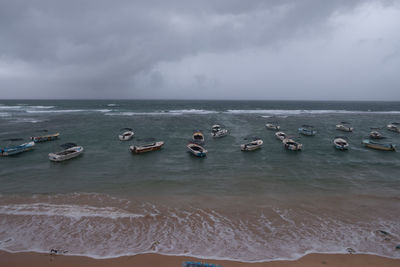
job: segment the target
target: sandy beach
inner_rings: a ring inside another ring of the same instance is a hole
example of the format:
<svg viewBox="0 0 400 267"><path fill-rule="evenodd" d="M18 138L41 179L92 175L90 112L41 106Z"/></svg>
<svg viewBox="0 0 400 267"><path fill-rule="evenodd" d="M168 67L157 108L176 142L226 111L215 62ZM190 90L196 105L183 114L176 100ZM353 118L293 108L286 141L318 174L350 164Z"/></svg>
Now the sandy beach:
<svg viewBox="0 0 400 267"><path fill-rule="evenodd" d="M310 254L303 257L298 260L292 261L277 261L258 263L246 263L230 261L210 260L199 259L182 256L166 256L155 254L147 254L132 256L127 256L109 259L96 259L80 256L52 255L41 253L11 253L0 251L0 266L14 267L37 266L45 267L50 266L55 266L59 267L68 266L80 267L95 266L99 267L106 266L127 267L136 266L157 267L155 266L173 267L181 266L183 262L188 261L205 262L223 266L238 267L248 266L253 267L290 267L294 266L303 267L331 266L344 267L395 267L400 266L400 259L392 259L373 255L353 254Z"/></svg>

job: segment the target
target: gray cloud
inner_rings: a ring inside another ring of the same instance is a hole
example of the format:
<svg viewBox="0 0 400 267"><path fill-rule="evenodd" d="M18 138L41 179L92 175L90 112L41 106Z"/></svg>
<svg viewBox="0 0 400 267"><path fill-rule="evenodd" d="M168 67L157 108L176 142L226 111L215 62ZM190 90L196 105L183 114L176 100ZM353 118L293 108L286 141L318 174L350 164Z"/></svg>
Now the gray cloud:
<svg viewBox="0 0 400 267"><path fill-rule="evenodd" d="M367 94L367 98L374 98L371 85L379 85L386 76L388 90L400 100L400 94L392 89L399 86L399 80L393 77L391 67L400 67L398 48L400 39L394 31L400 25L397 19L385 22L394 29L377 37L382 42L369 40L370 31L359 35L360 48L367 47L363 54L356 53L358 49L347 51L355 54L354 60L341 48L352 36L346 36L347 27L356 27L351 18L362 15L363 10L374 14L381 12L398 12L399 6L389 1L321 1L317 0L249 1L230 0L214 1L108 1L104 0L88 1L56 1L52 0L32 1L0 1L0 98L189 98L196 92L196 97L209 98L247 98L251 92L264 99L285 97L278 89L284 89L292 95L305 99L320 98L335 99L334 91L346 86L339 76L348 74L348 68L334 69L341 64L349 64L354 69L360 68L366 71L365 76L354 71L355 81L350 81L356 96L361 92ZM367 62L369 68L365 68L365 54L369 54L374 62ZM326 61L326 71L321 70L319 60ZM386 64L390 67L377 66L378 70L371 69L374 64ZM303 94L296 96L299 88L303 90ZM316 46L327 51L314 51ZM285 71L278 72L273 68L278 68ZM385 55L379 54L384 47ZM313 72L320 77L312 77ZM297 82L289 83L290 78ZM265 84L273 85L266 89Z"/></svg>

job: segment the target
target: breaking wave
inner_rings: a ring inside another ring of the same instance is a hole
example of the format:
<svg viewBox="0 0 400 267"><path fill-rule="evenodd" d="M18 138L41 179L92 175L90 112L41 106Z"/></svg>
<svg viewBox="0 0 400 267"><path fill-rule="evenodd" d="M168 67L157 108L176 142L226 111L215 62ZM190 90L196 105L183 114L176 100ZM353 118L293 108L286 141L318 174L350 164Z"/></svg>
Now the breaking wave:
<svg viewBox="0 0 400 267"><path fill-rule="evenodd" d="M400 111L360 111L338 110L265 110L258 109L254 110L228 110L224 113L233 114L259 114L282 115L299 115L306 114L304 115L311 114L365 114L400 114Z"/></svg>

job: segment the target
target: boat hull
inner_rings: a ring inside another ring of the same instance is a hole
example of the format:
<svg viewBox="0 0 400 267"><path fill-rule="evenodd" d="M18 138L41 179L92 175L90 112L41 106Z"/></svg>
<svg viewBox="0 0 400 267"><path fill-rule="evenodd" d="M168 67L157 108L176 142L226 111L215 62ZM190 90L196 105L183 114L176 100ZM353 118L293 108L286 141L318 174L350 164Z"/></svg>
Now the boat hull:
<svg viewBox="0 0 400 267"><path fill-rule="evenodd" d="M265 125L267 129L272 130L279 131L280 130L280 126L278 125L271 124L267 124Z"/></svg>
<svg viewBox="0 0 400 267"><path fill-rule="evenodd" d="M203 158L201 157L206 157L208 151L202 147L196 144L188 144L187 147L190 153L195 156L198 157Z"/></svg>
<svg viewBox="0 0 400 267"><path fill-rule="evenodd" d="M52 141L58 139L58 138L60 134L58 133L55 134L42 136L32 137L31 136L31 140L35 142L35 143L39 143L43 142Z"/></svg>
<svg viewBox="0 0 400 267"><path fill-rule="evenodd" d="M11 156L19 154L34 149L35 145L35 144L32 140L32 142L25 143L21 145L13 147L6 148L2 149L0 147L0 156Z"/></svg>
<svg viewBox="0 0 400 267"><path fill-rule="evenodd" d="M141 146L131 146L130 148L131 152L138 154L140 154L155 151L160 150L164 144L165 143L161 141L159 142L155 142L157 143Z"/></svg>
<svg viewBox="0 0 400 267"><path fill-rule="evenodd" d="M352 132L353 130L353 128L352 127L348 127L343 125L336 125L336 130L342 131L345 132Z"/></svg>
<svg viewBox="0 0 400 267"><path fill-rule="evenodd" d="M374 150L389 151L395 151L395 145L393 144L382 144L371 142L367 140L363 140L362 144L363 143L367 148L376 149Z"/></svg>
<svg viewBox="0 0 400 267"><path fill-rule="evenodd" d="M83 147L79 146L70 148L67 149L59 152L53 153L49 153L49 160L55 162L60 162L75 158L79 156L83 153L84 150Z"/></svg>
<svg viewBox="0 0 400 267"><path fill-rule="evenodd" d="M219 130L215 132L213 132L211 133L212 137L217 138L219 138L224 137L228 135L228 130L224 129L220 129L222 130Z"/></svg>
<svg viewBox="0 0 400 267"><path fill-rule="evenodd" d="M263 144L263 141L261 140L257 140L246 144L242 144L241 147L241 151L253 151L261 148Z"/></svg>
<svg viewBox="0 0 400 267"><path fill-rule="evenodd" d="M307 136L314 136L317 132L318 131L306 129L304 128L299 128L298 131L301 134Z"/></svg>
<svg viewBox="0 0 400 267"><path fill-rule="evenodd" d="M122 141L127 141L133 138L134 134L132 131L129 131L125 132L123 134L119 135L119 140Z"/></svg>

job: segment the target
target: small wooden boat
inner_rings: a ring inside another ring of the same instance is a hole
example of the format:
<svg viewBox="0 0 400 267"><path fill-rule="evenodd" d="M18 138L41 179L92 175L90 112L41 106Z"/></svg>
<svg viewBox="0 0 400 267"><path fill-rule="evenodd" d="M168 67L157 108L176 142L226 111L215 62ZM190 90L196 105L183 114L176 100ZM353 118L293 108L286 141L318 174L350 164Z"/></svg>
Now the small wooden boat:
<svg viewBox="0 0 400 267"><path fill-rule="evenodd" d="M134 135L134 133L131 128L124 128L120 130L126 130L126 131L119 135L119 140L123 141L127 141L131 139Z"/></svg>
<svg viewBox="0 0 400 267"><path fill-rule="evenodd" d="M369 138L374 139L381 139L385 138L382 134L377 131L373 130L375 131L371 131L369 135Z"/></svg>
<svg viewBox="0 0 400 267"><path fill-rule="evenodd" d="M16 146L12 146L4 148L0 148L0 156L10 156L25 152L31 150L35 147L35 143L33 141L31 142L26 143Z"/></svg>
<svg viewBox="0 0 400 267"><path fill-rule="evenodd" d="M392 123L387 125L387 129L394 132L400 133L400 126L399 128L400 123L394 122Z"/></svg>
<svg viewBox="0 0 400 267"><path fill-rule="evenodd" d="M223 137L228 135L228 130L226 129L222 129L220 125L213 125L212 127L212 131L211 133L212 137L217 138Z"/></svg>
<svg viewBox="0 0 400 267"><path fill-rule="evenodd" d="M204 140L204 136L202 132L200 131L194 131L194 132L192 136L192 141L197 144L203 144L205 139Z"/></svg>
<svg viewBox="0 0 400 267"><path fill-rule="evenodd" d="M287 138L287 135L283 132L276 132L275 135L278 139L282 141Z"/></svg>
<svg viewBox="0 0 400 267"><path fill-rule="evenodd" d="M58 138L60 134L58 133L54 133L56 134L44 135L45 136L30 137L30 139L36 143L50 141L58 139Z"/></svg>
<svg viewBox="0 0 400 267"><path fill-rule="evenodd" d="M182 264L182 267L221 267L223 266L212 264L211 264L204 262L197 262L187 261Z"/></svg>
<svg viewBox="0 0 400 267"><path fill-rule="evenodd" d="M208 151L206 149L199 145L194 143L189 143L187 146L188 150L195 156L200 157L206 157L206 155Z"/></svg>
<svg viewBox="0 0 400 267"><path fill-rule="evenodd" d="M137 154L154 151L160 150L164 144L164 142L163 141L159 141L157 142L156 142L148 144L137 146L130 146L130 150L135 153Z"/></svg>
<svg viewBox="0 0 400 267"><path fill-rule="evenodd" d="M292 151L298 151L302 150L302 144L301 144L297 142L292 139L288 138L286 138L281 142L283 143L285 148Z"/></svg>
<svg viewBox="0 0 400 267"><path fill-rule="evenodd" d="M71 159L76 157L82 154L84 150L82 146L79 146L73 143L67 143L60 146L63 148L64 148L64 150L57 152L48 154L49 158L49 160L56 162L59 162Z"/></svg>
<svg viewBox="0 0 400 267"><path fill-rule="evenodd" d="M336 125L336 130L338 130L346 132L351 132L355 129L354 128L350 127L347 122L341 122L341 123Z"/></svg>
<svg viewBox="0 0 400 267"><path fill-rule="evenodd" d="M305 135L306 136L314 136L317 132L318 131L314 130L314 127L310 125L302 125L302 127L298 128L298 132L301 134Z"/></svg>
<svg viewBox="0 0 400 267"><path fill-rule="evenodd" d="M260 139L256 139L258 140L255 140L251 142L244 144L241 145L241 150L244 151L253 151L259 149L263 145L263 141Z"/></svg>
<svg viewBox="0 0 400 267"><path fill-rule="evenodd" d="M378 150L389 151L395 151L395 146L397 145L390 143L379 143L372 141L368 139L364 139L363 141L362 139L362 145L363 143L366 147Z"/></svg>
<svg viewBox="0 0 400 267"><path fill-rule="evenodd" d="M346 139L347 139L346 137L342 136L338 136L334 138L333 142L336 149L341 150L348 150L349 146L349 145Z"/></svg>
<svg viewBox="0 0 400 267"><path fill-rule="evenodd" d="M278 123L274 123L270 122L272 123L268 123L264 126L268 129L278 131L280 130L280 125L276 124Z"/></svg>

